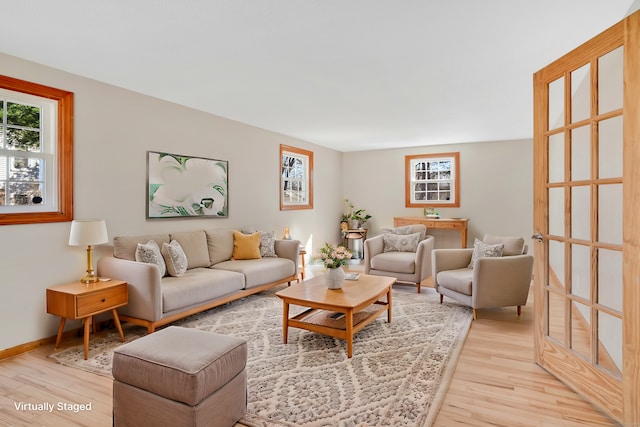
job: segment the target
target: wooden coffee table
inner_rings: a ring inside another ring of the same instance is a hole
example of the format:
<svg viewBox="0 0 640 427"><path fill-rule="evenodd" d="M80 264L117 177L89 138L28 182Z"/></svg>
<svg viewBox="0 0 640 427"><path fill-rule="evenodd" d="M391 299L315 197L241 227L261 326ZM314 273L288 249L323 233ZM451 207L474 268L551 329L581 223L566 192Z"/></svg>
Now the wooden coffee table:
<svg viewBox="0 0 640 427"><path fill-rule="evenodd" d="M375 320L382 312L387 311L387 321L392 322L392 298L391 289L396 280L392 277L376 276L360 274L359 279L354 281L345 280L342 289L334 290L326 288L323 275L317 276L277 292L276 295L283 300L283 342L287 344L289 327L295 327L341 339L347 340L347 357L352 358L353 335ZM289 308L291 304L310 308L295 316L289 318ZM330 317L334 313L344 313L344 318L336 320ZM386 300L381 300L386 294Z"/></svg>

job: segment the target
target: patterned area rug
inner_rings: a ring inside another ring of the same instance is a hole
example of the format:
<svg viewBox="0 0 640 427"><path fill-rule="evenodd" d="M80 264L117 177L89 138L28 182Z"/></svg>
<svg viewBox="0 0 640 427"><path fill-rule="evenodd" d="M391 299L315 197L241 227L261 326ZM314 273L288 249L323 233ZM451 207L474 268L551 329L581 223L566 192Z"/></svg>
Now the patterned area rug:
<svg viewBox="0 0 640 427"><path fill-rule="evenodd" d="M347 359L345 341L294 328L289 329L288 345L282 343L282 302L273 294L282 287L227 304L176 322L175 326L192 327L213 332L243 337L248 341L248 413L241 422L250 426L431 426L443 399L472 319L470 308L450 304L439 304L437 295L429 289L426 295L393 290L393 322L387 323L385 313L354 336L353 358ZM117 331L104 338L90 340L89 360L84 361L82 345L50 355L61 364L111 377L111 362L114 349L121 345ZM126 341L130 341L145 335L146 329L125 324ZM291 306L292 315L304 309Z"/></svg>

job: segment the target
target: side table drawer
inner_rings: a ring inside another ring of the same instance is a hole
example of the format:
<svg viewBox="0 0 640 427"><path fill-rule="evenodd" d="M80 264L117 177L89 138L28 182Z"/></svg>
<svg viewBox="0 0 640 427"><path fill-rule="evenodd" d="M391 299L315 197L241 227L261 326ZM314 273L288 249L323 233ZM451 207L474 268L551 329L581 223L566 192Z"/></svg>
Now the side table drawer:
<svg viewBox="0 0 640 427"><path fill-rule="evenodd" d="M128 293L127 284L123 284L123 285L86 295L79 295L77 298L77 317L82 317L108 310L127 303L128 299Z"/></svg>

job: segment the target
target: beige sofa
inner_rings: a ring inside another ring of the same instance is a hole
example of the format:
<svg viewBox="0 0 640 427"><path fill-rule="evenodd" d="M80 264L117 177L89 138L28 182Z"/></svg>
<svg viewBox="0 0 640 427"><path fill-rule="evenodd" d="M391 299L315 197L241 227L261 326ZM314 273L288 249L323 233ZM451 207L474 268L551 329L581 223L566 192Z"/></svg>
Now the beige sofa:
<svg viewBox="0 0 640 427"><path fill-rule="evenodd" d="M224 229L210 229L184 232L135 236L115 237L113 243L113 255L100 258L97 268L99 276L122 280L129 284L129 301L127 305L118 309L121 320L147 327L150 334L158 327L188 316L267 289L282 283L289 283L297 278L299 242L294 240L273 240L274 256L260 256L254 259L231 259L234 252L234 230ZM161 276L161 268L155 264L135 261L138 244L147 244L152 239L160 248L174 240L179 243L187 260L187 269L181 277Z"/></svg>

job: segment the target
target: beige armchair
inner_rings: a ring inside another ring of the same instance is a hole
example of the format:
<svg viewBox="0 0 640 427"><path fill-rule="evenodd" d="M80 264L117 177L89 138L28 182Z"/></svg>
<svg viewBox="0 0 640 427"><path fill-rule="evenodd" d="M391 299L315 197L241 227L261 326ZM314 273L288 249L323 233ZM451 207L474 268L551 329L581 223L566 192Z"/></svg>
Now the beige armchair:
<svg viewBox="0 0 640 427"><path fill-rule="evenodd" d="M526 305L531 284L533 267L533 256L527 254L527 247L522 238L485 235L482 242L477 239L474 248L458 249L436 249L432 251L433 278L435 289L440 295L440 300L442 304L444 295L473 308L473 318L477 319L477 309L482 308L517 306L517 317L521 315L521 307ZM490 246L496 249L495 245L502 246L502 252L501 256L495 253L477 257L471 266L474 250L481 252L483 247Z"/></svg>
<svg viewBox="0 0 640 427"><path fill-rule="evenodd" d="M434 245L434 237L426 234L426 227L421 224L388 229L383 234L367 239L364 243L365 274L394 277L400 282L416 284L418 293L421 293L421 282L431 276L431 255Z"/></svg>

